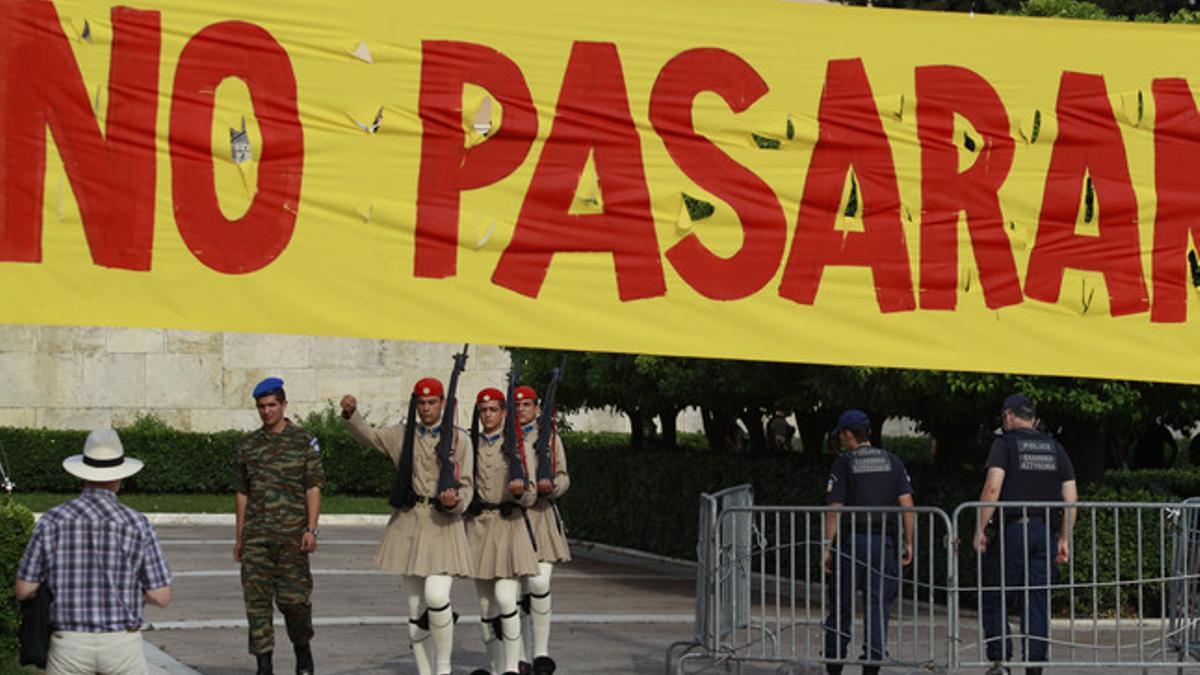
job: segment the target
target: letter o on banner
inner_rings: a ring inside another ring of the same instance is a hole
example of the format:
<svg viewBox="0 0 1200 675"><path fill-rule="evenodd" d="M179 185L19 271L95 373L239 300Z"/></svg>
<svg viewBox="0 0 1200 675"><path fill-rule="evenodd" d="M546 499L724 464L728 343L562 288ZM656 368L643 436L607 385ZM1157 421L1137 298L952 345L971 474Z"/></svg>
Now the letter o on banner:
<svg viewBox="0 0 1200 675"><path fill-rule="evenodd" d="M228 274L251 273L269 264L287 247L293 231L299 204L304 156L303 130L299 118L295 75L285 49L265 30L249 22L231 21L209 25L191 38L181 53L175 75L169 134L172 173L172 193L176 223L186 244L198 260L210 268ZM257 189L250 207L242 217L231 222L221 213L215 189L211 140L215 95L219 84L227 77L241 78L247 86L262 136Z"/></svg>

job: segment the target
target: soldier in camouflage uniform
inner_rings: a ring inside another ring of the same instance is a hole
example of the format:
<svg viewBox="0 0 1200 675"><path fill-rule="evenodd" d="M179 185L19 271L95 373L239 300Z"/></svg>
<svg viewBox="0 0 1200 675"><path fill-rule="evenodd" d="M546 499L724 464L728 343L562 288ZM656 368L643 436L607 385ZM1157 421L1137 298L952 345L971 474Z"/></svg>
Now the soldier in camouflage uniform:
<svg viewBox="0 0 1200 675"><path fill-rule="evenodd" d="M284 417L287 405L282 379L266 378L252 392L263 426L242 439L237 450L235 561L241 562L241 576L249 629L249 652L257 657L259 675L273 675L272 656L274 644L272 600L277 604L285 619L288 634L296 654L296 675L312 675L313 665L310 643L313 636L311 602L312 579L309 567L309 554L317 548L320 491L325 479L317 439Z"/></svg>

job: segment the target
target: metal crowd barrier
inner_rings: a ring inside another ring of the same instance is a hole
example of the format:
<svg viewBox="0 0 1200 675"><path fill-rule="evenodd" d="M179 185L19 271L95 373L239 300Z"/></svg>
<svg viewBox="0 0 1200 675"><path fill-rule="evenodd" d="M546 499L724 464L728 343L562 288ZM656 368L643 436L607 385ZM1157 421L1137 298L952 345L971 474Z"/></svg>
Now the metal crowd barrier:
<svg viewBox="0 0 1200 675"><path fill-rule="evenodd" d="M726 532L718 531L718 517L724 508L753 506L753 488L748 484L742 484L710 494L702 493L700 499L697 538L697 572L696 577L695 630L693 640L674 643L667 648L667 674L671 673L671 664L677 661L682 665L688 660L716 653L721 637L716 632L716 612L720 610L720 604L715 601L716 579L723 578L727 579L738 573L748 574L748 567L735 565L724 569L718 567L718 552L722 546L735 546L737 542L745 542L745 548L749 547L749 527L737 521L726 522ZM739 524L744 525L740 534L732 528ZM733 605L731 598L725 603L726 607Z"/></svg>
<svg viewBox="0 0 1200 675"><path fill-rule="evenodd" d="M1175 545L1172 566L1174 578L1171 583L1169 605L1170 612L1169 633L1172 637L1169 646L1179 654L1181 658L1189 657L1200 660L1200 498L1194 497L1184 501L1184 507L1178 514Z"/></svg>
<svg viewBox="0 0 1200 675"><path fill-rule="evenodd" d="M950 643L947 589L933 581L946 575L951 523L943 511L929 507L841 508L838 543L830 549L833 574L826 576L823 563L823 529L828 507L729 506L718 509L711 525L705 529L705 518L713 513L713 496L701 497L701 532L698 545L698 583L696 639L691 643L678 643L668 649L667 672L685 673L692 662L722 663L740 669L743 664L770 664L784 667L821 661L827 630L824 623L832 615L848 619L831 625L831 633L847 640L846 652L833 662L936 670L949 660ZM886 636L880 635L881 653L865 653L879 628L863 618L886 609L891 613ZM907 513L912 520L914 550L910 564L903 564L903 520ZM676 659L680 647L687 648Z"/></svg>
<svg viewBox="0 0 1200 675"><path fill-rule="evenodd" d="M833 574L826 575L823 564L825 507L755 506L749 485L701 496L695 639L668 648L666 672L687 673L692 665L719 664L739 672L748 664L812 668L831 663L933 671L1001 665L1018 667L1173 668L1181 672L1188 659L1200 660L1200 497L1180 503L1077 502L1067 511L1061 502L966 503L950 516L935 507L840 508L837 545L831 548ZM977 555L972 542L979 509L1003 507L1003 526L990 531L988 553ZM1058 524L1069 513L1074 519L1067 562L1056 562ZM903 565L903 518L912 518L914 546L912 563ZM885 635L870 617L891 609ZM1045 646L1044 658L1024 650ZM1038 616L1049 618L1040 629Z"/></svg>
<svg viewBox="0 0 1200 675"><path fill-rule="evenodd" d="M1200 504L1080 502L1067 509L1061 502L1006 502L1002 505L975 502L958 506L953 517L960 543L958 559L960 584L954 595L956 648L951 667L1064 665L1073 667L1136 668L1179 666L1196 647L1195 589L1198 581L1195 552L1188 549L1187 524L1200 515ZM972 541L980 508L1004 510L984 556L974 553ZM1061 522L1073 514L1075 525L1067 539L1069 560L1056 560ZM1046 654L1036 654L1039 644Z"/></svg>

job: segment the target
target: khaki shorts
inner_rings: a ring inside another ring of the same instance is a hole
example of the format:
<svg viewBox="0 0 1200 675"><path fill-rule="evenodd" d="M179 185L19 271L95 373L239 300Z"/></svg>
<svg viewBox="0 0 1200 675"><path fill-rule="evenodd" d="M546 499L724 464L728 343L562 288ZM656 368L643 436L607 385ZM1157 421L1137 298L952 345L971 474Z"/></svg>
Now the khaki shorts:
<svg viewBox="0 0 1200 675"><path fill-rule="evenodd" d="M46 675L90 675L98 673L102 675L147 675L147 667L144 656L142 636L139 630L102 633L90 633L66 631L53 632L48 657Z"/></svg>

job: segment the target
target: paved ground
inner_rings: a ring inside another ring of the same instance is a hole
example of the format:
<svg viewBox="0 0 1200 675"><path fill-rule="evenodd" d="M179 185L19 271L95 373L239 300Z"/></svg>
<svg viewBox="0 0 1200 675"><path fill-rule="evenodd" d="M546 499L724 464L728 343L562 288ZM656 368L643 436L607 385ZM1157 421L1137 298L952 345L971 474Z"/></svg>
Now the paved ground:
<svg viewBox="0 0 1200 675"><path fill-rule="evenodd" d="M578 560L557 569L553 583L556 618L550 646L564 673L658 673L663 671L663 649L673 641L686 639L692 627L694 576L689 568L613 560L578 550ZM321 673L381 673L414 672L407 637L407 624L397 576L375 571L372 561L379 535L379 527L322 527L321 547L313 556L316 636L313 649ZM173 603L166 611L148 607L146 640L183 664L206 674L242 673L252 669L253 659L247 652L243 608L236 564L232 560L231 528L223 526L158 526L158 531L175 576ZM474 587L469 581L456 581L451 602L462 616L456 632L455 667L464 672L485 664ZM289 673L294 665L283 627L277 628L277 672Z"/></svg>
<svg viewBox="0 0 1200 675"><path fill-rule="evenodd" d="M695 586L694 571L686 566L575 548L576 560L557 569L554 582L555 622L550 646L563 675L611 673L663 673L666 646L691 637ZM253 672L253 658L247 653L244 615L237 566L232 560L232 525L158 525L157 529L176 577L173 603L166 611L148 607L146 636L153 662L174 673L193 671L216 675ZM398 577L375 570L372 563L380 526L322 526L321 548L313 556L316 637L313 648L320 674L413 673ZM466 673L485 664L473 584L466 580L454 583L453 604L462 616L456 632L455 673ZM282 625L277 628L277 673L292 673L293 661ZM1051 669L1052 673L1137 673L1141 670ZM799 669L747 668L742 673L798 673ZM883 675L900 675L905 670L884 668ZM964 640L975 641L969 625L963 632ZM703 672L725 673L726 667L718 665ZM847 675L858 675L858 668L847 668ZM819 627L809 631L819 641ZM983 673L981 667L961 672Z"/></svg>

